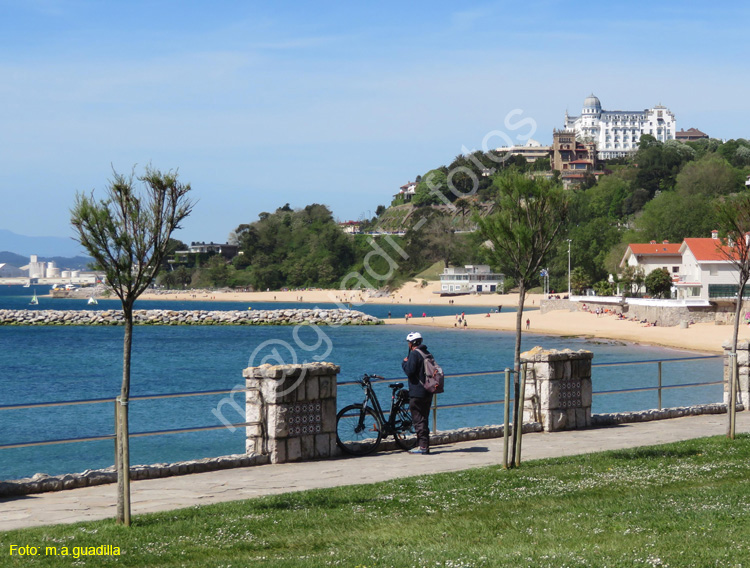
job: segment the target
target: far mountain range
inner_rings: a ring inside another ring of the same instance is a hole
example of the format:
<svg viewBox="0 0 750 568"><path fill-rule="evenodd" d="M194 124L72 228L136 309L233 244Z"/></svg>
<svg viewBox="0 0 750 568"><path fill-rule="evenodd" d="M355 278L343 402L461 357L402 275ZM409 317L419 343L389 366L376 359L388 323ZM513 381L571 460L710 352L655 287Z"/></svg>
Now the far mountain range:
<svg viewBox="0 0 750 568"><path fill-rule="evenodd" d="M70 238L56 237L36 237L20 235L4 229L0 229L0 263L6 263L18 267L27 265L32 254L38 255L40 261L48 262L52 261L60 268L78 270L85 269L92 259L86 256L80 244Z"/></svg>

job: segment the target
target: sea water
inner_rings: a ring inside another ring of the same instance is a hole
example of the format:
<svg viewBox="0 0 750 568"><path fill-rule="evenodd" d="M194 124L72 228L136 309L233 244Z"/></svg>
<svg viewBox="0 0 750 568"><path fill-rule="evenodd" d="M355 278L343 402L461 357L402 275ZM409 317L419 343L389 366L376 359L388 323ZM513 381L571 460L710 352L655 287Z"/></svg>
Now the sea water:
<svg viewBox="0 0 750 568"><path fill-rule="evenodd" d="M403 381L401 362L406 353L407 326L137 326L134 330L130 397L149 395L229 389L243 385L242 368L256 364L331 361L341 366L340 382L354 381L365 372ZM0 326L0 406L55 401L111 399L118 395L122 378L123 327ZM420 328L426 343L448 375L446 392L438 400L443 405L503 399L503 369L512 366L514 333L475 330ZM104 403L28 409L0 410L0 445L113 434L114 403ZM130 401L130 433L139 433L244 422L226 394L218 395ZM13 479L43 472L52 475L105 467L114 463L114 443L110 440L0 450L0 479ZM136 437L131 441L131 464L170 462L245 452L244 428L213 431ZM524 334L523 350L533 347L583 349L594 352L594 363L665 359L686 356L683 351L613 342ZM594 392L657 385L657 365L594 368ZM447 409L438 413L438 429L503 423L502 404ZM722 361L718 359L664 364L664 385L721 380ZM594 413L656 408L656 392L594 396ZM721 385L664 391L663 407L720 401ZM361 400L362 392L357 384L339 387L338 407ZM384 406L388 406L389 389L381 383L377 391ZM451 374L498 371L486 376L450 378ZM216 309L216 305L194 302L181 309ZM394 306L389 306L395 318L396 310L426 309L431 306ZM80 307L86 300L55 300L74 302ZM242 394L233 398L242 407ZM449 315L458 309L447 305ZM364 312L375 306L360 306Z"/></svg>

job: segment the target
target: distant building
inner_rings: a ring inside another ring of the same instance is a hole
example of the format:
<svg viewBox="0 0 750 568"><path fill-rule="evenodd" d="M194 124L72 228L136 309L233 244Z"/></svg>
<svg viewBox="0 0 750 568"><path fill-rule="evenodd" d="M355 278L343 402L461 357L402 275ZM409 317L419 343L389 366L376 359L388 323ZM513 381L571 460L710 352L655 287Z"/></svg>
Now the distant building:
<svg viewBox="0 0 750 568"><path fill-rule="evenodd" d="M190 262L190 257L200 255L214 255L218 254L229 260L237 256L239 249L238 245L199 242L192 242L187 250L179 251L175 251L174 258L166 261L171 264L186 264Z"/></svg>
<svg viewBox="0 0 750 568"><path fill-rule="evenodd" d="M594 141L589 141L582 142L577 140L575 131L569 130L553 130L553 141L551 165L553 169L563 172L575 170L579 172L592 171L596 168L596 147Z"/></svg>
<svg viewBox="0 0 750 568"><path fill-rule="evenodd" d="M707 139L710 137L701 131L695 128L690 128L686 131L682 129L675 134L675 139L682 142L693 141L701 139Z"/></svg>
<svg viewBox="0 0 750 568"><path fill-rule="evenodd" d="M551 168L560 172L560 177L564 188L568 189L580 186L585 181L587 173L597 178L604 172L597 170L597 154L595 142L589 140L583 141L577 140L574 130L554 130L551 163Z"/></svg>
<svg viewBox="0 0 750 568"><path fill-rule="evenodd" d="M29 278L46 278L46 263L38 261L38 255L30 255L30 262L28 266L28 274Z"/></svg>
<svg viewBox="0 0 750 568"><path fill-rule="evenodd" d="M26 271L19 268L6 263L0 263L0 278L13 278L24 277L27 275Z"/></svg>
<svg viewBox="0 0 750 568"><path fill-rule="evenodd" d="M493 293L498 292L502 293L504 289L504 275L499 273L493 273L488 265L467 265L463 267L451 267L445 268L443 274L440 275L441 285L440 295L451 295L477 293Z"/></svg>
<svg viewBox="0 0 750 568"><path fill-rule="evenodd" d="M574 131L579 140L589 140L595 142L599 159L612 159L626 156L636 151L642 135L648 134L662 142L675 139L676 123L674 114L664 106L660 105L640 111L607 111L603 110L599 99L592 94L584 100L581 116L569 116L566 111L565 117L564 130Z"/></svg>
<svg viewBox="0 0 750 568"><path fill-rule="evenodd" d="M527 162L532 163L539 159L550 158L552 150L552 146L543 146L537 141L530 138L525 145L521 146L516 145L508 147L501 147L496 149L496 152L513 156L523 156Z"/></svg>
<svg viewBox="0 0 750 568"><path fill-rule="evenodd" d="M361 223L357 221L347 221L338 223L338 225L345 233L352 234L356 234L360 233L360 227Z"/></svg>
<svg viewBox="0 0 750 568"><path fill-rule="evenodd" d="M405 202L409 202L415 194L418 183L410 181L405 184L401 186L399 192L393 196L396 197L402 196Z"/></svg>

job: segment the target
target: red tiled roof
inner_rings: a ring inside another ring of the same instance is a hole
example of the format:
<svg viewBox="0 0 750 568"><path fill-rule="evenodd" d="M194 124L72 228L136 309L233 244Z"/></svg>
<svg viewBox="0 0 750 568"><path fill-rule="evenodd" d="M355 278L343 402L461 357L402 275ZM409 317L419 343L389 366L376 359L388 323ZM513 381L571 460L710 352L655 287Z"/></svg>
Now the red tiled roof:
<svg viewBox="0 0 750 568"><path fill-rule="evenodd" d="M630 244L629 247L632 253L636 255L679 255L681 245L677 243L648 243L644 244Z"/></svg>
<svg viewBox="0 0 750 568"><path fill-rule="evenodd" d="M689 248L698 261L729 261L730 248L722 244L721 239L705 238L685 238L683 246Z"/></svg>

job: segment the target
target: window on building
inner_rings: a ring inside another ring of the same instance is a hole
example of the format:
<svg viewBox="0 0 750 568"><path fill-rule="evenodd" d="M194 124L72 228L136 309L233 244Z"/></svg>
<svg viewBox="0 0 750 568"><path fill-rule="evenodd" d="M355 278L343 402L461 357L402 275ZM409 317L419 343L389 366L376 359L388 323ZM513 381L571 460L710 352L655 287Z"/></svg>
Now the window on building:
<svg viewBox="0 0 750 568"><path fill-rule="evenodd" d="M679 271L679 266L673 266L672 268L672 272L673 274L677 274Z"/></svg>

